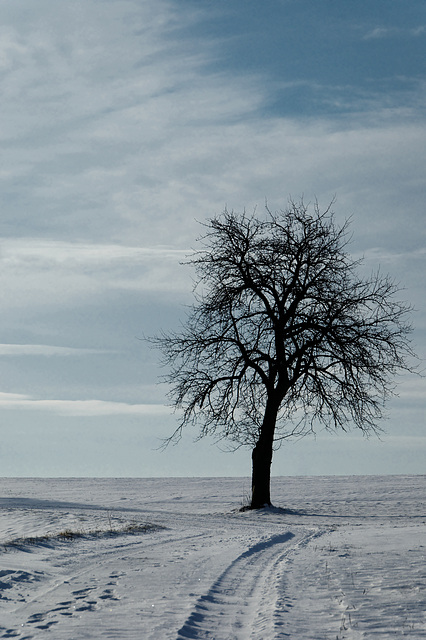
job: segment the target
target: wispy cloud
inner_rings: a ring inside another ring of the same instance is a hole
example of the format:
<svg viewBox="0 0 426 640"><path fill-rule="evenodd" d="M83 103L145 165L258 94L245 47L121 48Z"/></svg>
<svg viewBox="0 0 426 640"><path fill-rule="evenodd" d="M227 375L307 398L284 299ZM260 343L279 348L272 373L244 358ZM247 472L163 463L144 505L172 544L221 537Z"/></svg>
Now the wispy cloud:
<svg viewBox="0 0 426 640"><path fill-rule="evenodd" d="M368 250L363 253L365 260L370 263L383 264L400 264L409 260L411 261L422 262L426 260L426 247L422 247L418 249L401 252L402 251L390 251L388 249L381 247L369 247Z"/></svg>
<svg viewBox="0 0 426 640"><path fill-rule="evenodd" d="M204 73L211 47L207 39L191 44L181 34L197 17L198 10L159 0L155 3L111 2L99 20L99 3L75 2L72 7L44 1L38 10L13 16L12 26L7 27L8 41L2 85L2 144L8 155L8 165L3 174L3 184L9 195L3 228L12 228L17 220L34 234L102 240L116 236L128 243L152 244L163 238L176 242L185 236L186 220L199 203L195 193L205 190L192 169L197 166L197 174L213 172L218 149L223 143L227 133L216 128L252 116L266 98L249 78L231 78L225 73ZM32 213L43 210L43 216Z"/></svg>
<svg viewBox="0 0 426 640"><path fill-rule="evenodd" d="M190 288L190 282L184 269L177 269L180 262L185 260L190 251L158 246L137 248L120 245L105 244L71 243L58 240L22 238L5 238L0 241L0 283L4 303L10 308L32 305L74 305L76 300L86 300L95 295L99 297L107 291L120 290L161 293L167 291L179 296Z"/></svg>
<svg viewBox="0 0 426 640"><path fill-rule="evenodd" d="M77 348L49 345L19 344L0 344L0 356L44 356L48 357L55 356L65 357L74 356L78 357L92 355L114 353L111 351L92 349Z"/></svg>
<svg viewBox="0 0 426 640"><path fill-rule="evenodd" d="M106 401L93 399L89 400L77 400L35 399L28 395L9 393L0 393L0 409L10 409L44 411L52 412L64 416L88 416L129 415L149 416L150 415L170 415L170 408L160 404L132 404L121 402Z"/></svg>
<svg viewBox="0 0 426 640"><path fill-rule="evenodd" d="M426 402L426 381L424 377L422 378L418 377L414 378L414 376L409 376L401 381L396 390L399 397L404 400L422 403Z"/></svg>
<svg viewBox="0 0 426 640"><path fill-rule="evenodd" d="M110 243L112 238L124 246L150 246L162 243L184 248L198 232L195 220L219 212L226 203L233 207L254 206L266 196L271 200L310 191L320 197L339 192L362 194L367 202L380 181L393 203L408 182L423 182L424 151L423 90L419 85L408 106L390 101L389 92L379 100L374 91L357 99L349 87L322 86L318 80L311 85L331 102L345 101L346 118L265 117L275 82L285 94L297 85L306 85L307 79L272 79L270 87L260 75L211 65L219 55L221 34L188 38L188 29L206 14L192 3L179 4L162 0L155 3L108 2L108 10L99 15L99 3L78 1L69 6L42 0L36 10L26 2L9 7L5 19L4 76L2 88L2 143L9 156L1 178L5 202L0 230L4 235L20 234L22 228L40 238L72 238L81 243ZM157 260L155 272L140 280L122 277L120 286L165 286L167 279ZM81 285L93 283L81 273Z"/></svg>
<svg viewBox="0 0 426 640"><path fill-rule="evenodd" d="M426 34L426 26L422 25L414 28L392 27L377 27L365 34L364 37L365 40L372 39L380 39L396 37L417 37L422 36Z"/></svg>

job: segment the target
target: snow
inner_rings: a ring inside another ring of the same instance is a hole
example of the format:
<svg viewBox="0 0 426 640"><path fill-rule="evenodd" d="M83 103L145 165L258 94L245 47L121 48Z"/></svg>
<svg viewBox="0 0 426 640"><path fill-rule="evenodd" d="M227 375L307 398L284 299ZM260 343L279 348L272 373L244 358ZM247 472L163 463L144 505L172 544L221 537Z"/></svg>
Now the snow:
<svg viewBox="0 0 426 640"><path fill-rule="evenodd" d="M274 477L272 491L275 507L254 512L239 512L250 487L248 478L64 479L2 479L0 495L0 638L44 638L76 640L91 638L178 640L191 639L229 640L324 639L426 638L426 524L425 501L426 476L374 476L366 477Z"/></svg>

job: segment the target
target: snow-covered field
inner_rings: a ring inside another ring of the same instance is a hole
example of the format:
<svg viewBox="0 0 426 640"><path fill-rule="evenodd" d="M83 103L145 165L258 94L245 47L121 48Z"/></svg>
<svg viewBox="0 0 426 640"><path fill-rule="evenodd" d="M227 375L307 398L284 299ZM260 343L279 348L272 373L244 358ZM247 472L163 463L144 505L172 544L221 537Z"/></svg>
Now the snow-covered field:
<svg viewBox="0 0 426 640"><path fill-rule="evenodd" d="M185 638L218 640L323 639L426 638L426 476L274 478L272 496L277 508L251 512L238 512L249 491L249 479L0 479L0 638L44 638L76 640L87 638L181 640Z"/></svg>

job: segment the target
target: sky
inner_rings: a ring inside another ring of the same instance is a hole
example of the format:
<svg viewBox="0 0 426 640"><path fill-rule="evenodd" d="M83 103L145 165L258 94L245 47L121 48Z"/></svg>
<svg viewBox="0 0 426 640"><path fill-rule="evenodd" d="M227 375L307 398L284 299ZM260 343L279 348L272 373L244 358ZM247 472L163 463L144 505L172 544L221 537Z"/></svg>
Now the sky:
<svg viewBox="0 0 426 640"><path fill-rule="evenodd" d="M161 439L171 434L179 420L167 404L166 388L161 382L160 354L150 348L142 337L179 327L192 300L192 273L181 263L195 246L203 221L227 209L241 210L285 209L290 198L327 207L333 198L337 224L351 216L352 255L364 258L367 269L388 272L405 288L401 296L413 305L413 344L423 369L426 355L426 311L424 278L426 262L426 4L421 0L359 0L355 2L301 0L72 0L63 4L54 0L0 0L0 297L0 476L250 476L250 450L231 452L207 439L194 443L197 433L188 429L179 445L160 451ZM425 417L426 379L406 374L396 379L398 396L389 402L383 437L366 439L354 432L331 435L322 433L285 445L274 455L273 475L425 473L426 447Z"/></svg>

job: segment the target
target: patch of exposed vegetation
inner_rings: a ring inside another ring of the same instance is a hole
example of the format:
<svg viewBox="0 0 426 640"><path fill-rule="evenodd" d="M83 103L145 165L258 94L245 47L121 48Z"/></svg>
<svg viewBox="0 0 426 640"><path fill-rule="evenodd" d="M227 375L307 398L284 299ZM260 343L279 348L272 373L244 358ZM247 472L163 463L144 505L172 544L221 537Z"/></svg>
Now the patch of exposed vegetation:
<svg viewBox="0 0 426 640"><path fill-rule="evenodd" d="M3 544L4 550L23 548L30 546L44 546L49 547L53 546L57 543L66 543L75 541L81 539L94 539L107 538L126 535L134 535L142 533L151 533L165 528L163 526L149 523L141 523L133 522L117 527L110 526L108 529L99 528L86 530L84 529L72 529L68 528L56 533L49 533L39 536L33 536L17 538L9 541Z"/></svg>

